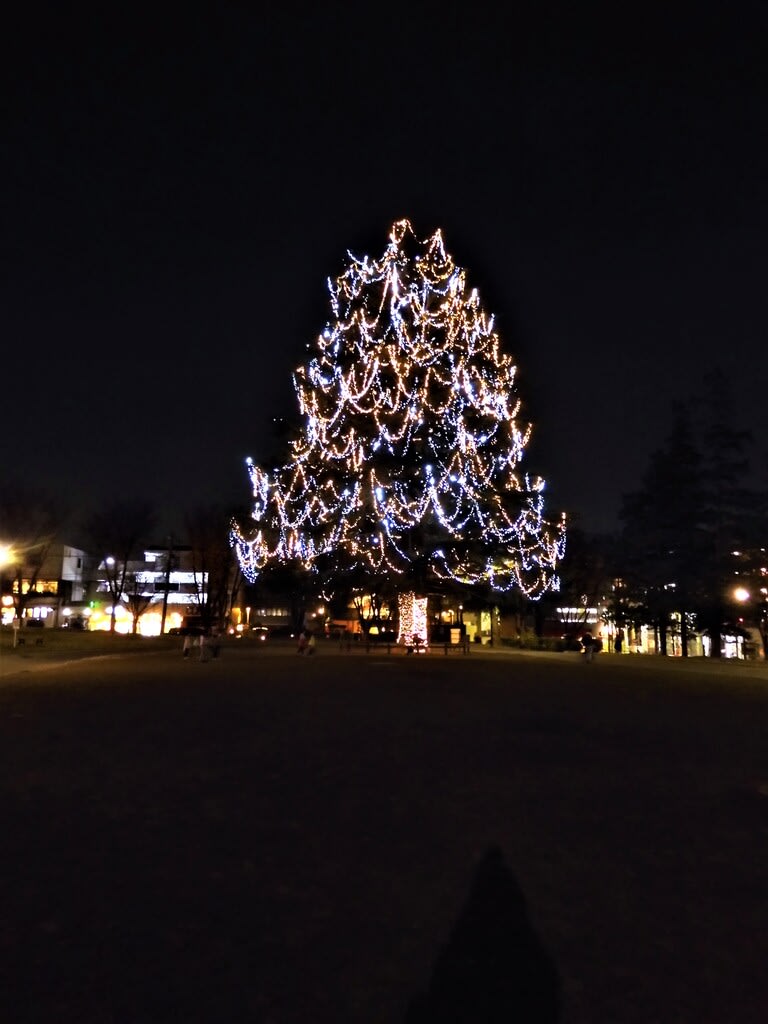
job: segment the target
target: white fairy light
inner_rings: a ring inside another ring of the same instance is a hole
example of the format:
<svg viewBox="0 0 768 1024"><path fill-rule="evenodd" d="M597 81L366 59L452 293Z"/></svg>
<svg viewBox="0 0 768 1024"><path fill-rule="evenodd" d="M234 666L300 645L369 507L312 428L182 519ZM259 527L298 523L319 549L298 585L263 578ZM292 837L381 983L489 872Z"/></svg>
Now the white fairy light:
<svg viewBox="0 0 768 1024"><path fill-rule="evenodd" d="M269 562L296 559L309 568L317 557L334 552L374 569L405 573L416 551L409 535L424 523L438 524L443 533L428 563L433 576L465 583L486 582L499 591L516 588L533 598L558 587L556 568L566 543L564 521L552 526L545 522L541 479L516 474L532 429L518 422L520 403L515 386L516 366L502 350L491 318L482 309L477 289L467 290L466 275L445 251L440 231L420 243L405 219L393 225L388 246L380 260L351 258L345 272L329 285L333 317L318 337L313 358L293 374L305 431L292 445L291 460L269 476L248 458L253 497L253 527L248 531L233 523L232 540L245 575L252 580Z"/></svg>

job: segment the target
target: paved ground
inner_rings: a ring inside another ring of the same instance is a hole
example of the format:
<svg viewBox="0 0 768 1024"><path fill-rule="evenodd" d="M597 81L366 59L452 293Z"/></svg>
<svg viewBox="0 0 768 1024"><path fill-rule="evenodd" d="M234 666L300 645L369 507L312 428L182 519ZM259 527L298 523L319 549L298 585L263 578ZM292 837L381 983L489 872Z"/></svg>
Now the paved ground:
<svg viewBox="0 0 768 1024"><path fill-rule="evenodd" d="M564 1024L762 1024L768 1017L768 812L768 673L763 666L665 663L658 659L603 656L590 666L569 655L481 654L398 658L321 648L315 659L298 658L291 649L228 648L219 662L185 664L179 653L103 659L5 677L0 699L0 1021L57 1024L195 1022L402 1024L411 998L426 989L435 958L468 900L475 868L489 846L498 846L525 899L532 927L560 973ZM499 898L500 925L515 929L514 908Z"/></svg>

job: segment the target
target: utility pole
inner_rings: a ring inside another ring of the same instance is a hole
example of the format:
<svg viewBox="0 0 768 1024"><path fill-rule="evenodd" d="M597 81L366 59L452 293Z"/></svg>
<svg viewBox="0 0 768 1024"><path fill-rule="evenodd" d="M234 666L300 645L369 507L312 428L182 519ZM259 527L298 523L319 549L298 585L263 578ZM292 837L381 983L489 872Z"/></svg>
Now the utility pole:
<svg viewBox="0 0 768 1024"><path fill-rule="evenodd" d="M161 636L165 634L165 626L167 611L170 580L172 565L173 539L171 534L167 537L168 547L166 558L165 577L163 599L160 634Z"/></svg>

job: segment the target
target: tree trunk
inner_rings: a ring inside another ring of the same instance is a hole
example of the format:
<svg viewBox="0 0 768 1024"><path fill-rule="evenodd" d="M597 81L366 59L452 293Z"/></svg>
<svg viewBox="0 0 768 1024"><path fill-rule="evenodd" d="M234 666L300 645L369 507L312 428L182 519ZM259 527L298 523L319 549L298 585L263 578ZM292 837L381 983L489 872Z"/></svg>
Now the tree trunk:
<svg viewBox="0 0 768 1024"><path fill-rule="evenodd" d="M663 656L667 656L667 648L668 634L666 617L662 617L659 621L658 626L658 652Z"/></svg>
<svg viewBox="0 0 768 1024"><path fill-rule="evenodd" d="M708 611L706 623L710 638L710 658L717 659L721 658L722 631L723 613L723 609L719 606L713 606Z"/></svg>
<svg viewBox="0 0 768 1024"><path fill-rule="evenodd" d="M719 626L714 626L710 628L710 658L720 659L722 654L721 648L722 634Z"/></svg>
<svg viewBox="0 0 768 1024"><path fill-rule="evenodd" d="M681 651L683 659L689 657L689 634L686 614L684 611L680 613L681 615Z"/></svg>

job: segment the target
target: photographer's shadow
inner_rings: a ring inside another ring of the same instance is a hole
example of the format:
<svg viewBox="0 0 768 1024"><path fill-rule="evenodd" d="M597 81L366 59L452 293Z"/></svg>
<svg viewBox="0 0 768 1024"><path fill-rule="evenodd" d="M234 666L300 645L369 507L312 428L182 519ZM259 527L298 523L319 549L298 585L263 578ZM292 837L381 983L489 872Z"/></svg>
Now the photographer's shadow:
<svg viewBox="0 0 768 1024"><path fill-rule="evenodd" d="M560 1019L561 989L557 968L530 923L523 894L500 849L491 846L477 866L468 900L462 909L446 944L437 955L427 992L412 999L406 1015L406 1024L554 1024Z"/></svg>

